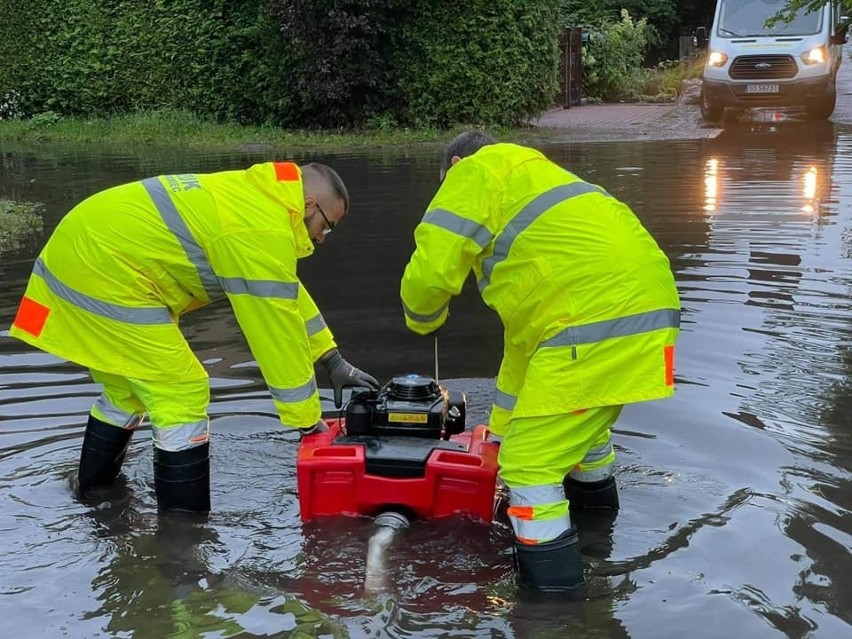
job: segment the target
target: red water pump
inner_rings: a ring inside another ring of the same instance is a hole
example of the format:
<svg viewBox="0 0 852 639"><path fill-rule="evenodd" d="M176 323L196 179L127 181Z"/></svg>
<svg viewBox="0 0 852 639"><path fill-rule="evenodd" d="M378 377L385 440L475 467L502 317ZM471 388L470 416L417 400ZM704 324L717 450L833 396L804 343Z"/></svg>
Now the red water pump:
<svg viewBox="0 0 852 639"><path fill-rule="evenodd" d="M346 407L345 418L329 421L330 431L305 437L300 444L297 460L297 481L302 521L329 515L373 516L385 511L395 511L424 519L463 515L488 523L493 519L498 446L487 441L488 429L483 424L465 432L466 399L463 393L448 390L429 377L413 374L395 377L378 391L358 391L353 393Z"/></svg>

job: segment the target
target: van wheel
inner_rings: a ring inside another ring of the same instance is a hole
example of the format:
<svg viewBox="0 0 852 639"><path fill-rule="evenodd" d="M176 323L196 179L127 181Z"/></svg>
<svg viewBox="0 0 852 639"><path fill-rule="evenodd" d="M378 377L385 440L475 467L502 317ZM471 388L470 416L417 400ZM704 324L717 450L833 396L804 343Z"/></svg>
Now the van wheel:
<svg viewBox="0 0 852 639"><path fill-rule="evenodd" d="M836 87L832 84L827 95L811 104L807 108L808 115L811 119L820 120L828 119L832 114L835 108L836 100Z"/></svg>
<svg viewBox="0 0 852 639"><path fill-rule="evenodd" d="M706 121L711 122L716 122L722 119L724 107L720 105L712 104L707 98L702 88L700 99L700 110L702 118Z"/></svg>

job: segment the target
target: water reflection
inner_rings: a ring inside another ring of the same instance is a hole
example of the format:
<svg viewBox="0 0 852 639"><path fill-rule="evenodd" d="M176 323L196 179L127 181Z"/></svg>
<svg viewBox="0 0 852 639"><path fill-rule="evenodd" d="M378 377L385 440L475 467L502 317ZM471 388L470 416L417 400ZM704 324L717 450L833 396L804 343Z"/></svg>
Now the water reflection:
<svg viewBox="0 0 852 639"><path fill-rule="evenodd" d="M101 606L85 616L108 620L104 629L114 636L152 637L177 636L185 637L265 635L269 632L286 632L305 637L347 637L345 630L329 616L311 608L296 597L261 588L228 574L213 572L208 555L213 554L222 543L215 529L201 520L178 515L161 515L153 522L134 516L124 509L115 512L116 503L106 509L93 511L93 519L98 527L98 534L113 544L111 558L91 584Z"/></svg>
<svg viewBox="0 0 852 639"><path fill-rule="evenodd" d="M833 158L837 135L833 124L825 122L791 124L784 127L754 126L730 127L721 138L706 141L705 154L705 200L704 209L710 213L716 212L717 201L724 198L730 211L737 213L780 212L792 201L799 199L801 212L818 216L822 202L830 195ZM719 190L729 183L734 191L725 195ZM747 204L748 208L737 204Z"/></svg>
<svg viewBox="0 0 852 639"><path fill-rule="evenodd" d="M738 136L719 143L736 169L725 179L727 190L725 201L729 215L716 215L710 247L721 247L730 257L748 255L748 266L744 274L745 304L764 309L751 323L743 315L741 329L754 335L739 362L744 397L737 413L726 413L745 424L767 430L797 456L796 461L781 470L781 493L792 502L786 507L773 501L766 505L781 519L786 536L800 545L790 549L790 560L799 567L794 593L811 592L817 600L821 589L832 592L849 580L834 568L848 553L848 535L836 514L837 507L848 512L850 501L844 498L826 508L814 500L813 493L824 486L837 495L849 481L828 466L848 467L849 452L830 445L837 435L848 442L848 424L840 430L821 416L818 398L825 393L826 372L829 378L838 374L836 347L848 339L848 295L849 269L844 269L832 231L848 211L838 207L836 177L848 182L848 175L834 165L841 156L835 146L849 146L831 124L793 129L770 128L752 136ZM839 624L820 615L802 613L795 597L748 583L735 591L735 596L766 619L773 626L793 637L819 628L830 637ZM739 278L731 273L726 287L736 289ZM739 259L730 259L731 268L742 272L743 265ZM846 548L836 542L837 537L847 539ZM820 533L813 529L822 522Z"/></svg>
<svg viewBox="0 0 852 639"><path fill-rule="evenodd" d="M815 210L814 200L816 200L818 191L820 185L819 180L819 172L816 166L811 166L806 171L803 180L803 186L802 195L806 202L801 209L808 213L813 213Z"/></svg>
<svg viewBox="0 0 852 639"><path fill-rule="evenodd" d="M105 494L95 505L74 502L64 480L76 465L84 417L98 390L79 369L0 337L0 522L7 559L0 566L0 602L8 603L7 633L29 637L37 627L61 630L73 636L163 636L180 631L186 636L505 637L844 636L852 615L848 599L852 450L852 208L852 131L827 123L732 127L715 140L656 143L563 145L542 148L550 157L629 203L670 256L684 304L675 398L629 408L615 436L622 507L616 520L578 518L589 586L579 600L519 599L512 581L511 536L502 517L490 531L466 521L420 522L396 537L387 550L387 581L375 594L363 588L371 521L334 519L304 526L299 522L294 469L296 438L278 427L271 401L227 305L214 306L187 317L187 337L212 376L212 515L209 521L176 528L155 515L149 434L137 433L125 465L125 494ZM425 148L313 157L338 168L352 190L353 218L299 269L349 359L383 379L400 372L434 370L433 343L405 331L398 300L399 275L413 247L412 231L436 187L437 152ZM267 154L128 153L44 146L0 151L0 195L46 203L46 234L73 203L101 187L156 173L226 169L269 158ZM473 421L485 420L501 349L501 327L470 285L451 307L452 317L440 341L440 370L449 385L467 391ZM0 326L8 326L40 243L1 255ZM54 565L69 575L61 590L55 585Z"/></svg>
<svg viewBox="0 0 852 639"><path fill-rule="evenodd" d="M716 158L711 158L706 161L705 177L704 181L705 189L705 201L704 210L710 213L714 212L716 208L717 199L719 195L719 182L718 178L719 166L719 160Z"/></svg>

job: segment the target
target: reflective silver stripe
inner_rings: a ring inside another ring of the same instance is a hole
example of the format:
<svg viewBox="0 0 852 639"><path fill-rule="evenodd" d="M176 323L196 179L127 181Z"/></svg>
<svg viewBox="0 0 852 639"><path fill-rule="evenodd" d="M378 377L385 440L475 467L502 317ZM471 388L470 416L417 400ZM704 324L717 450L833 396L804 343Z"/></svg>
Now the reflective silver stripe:
<svg viewBox="0 0 852 639"><path fill-rule="evenodd" d="M50 290L60 298L73 305L99 316L130 324L149 325L169 324L173 322L172 313L165 307L131 307L103 301L77 291L63 283L52 274L42 260L38 258L35 262L33 272L42 277Z"/></svg>
<svg viewBox="0 0 852 639"><path fill-rule="evenodd" d="M612 454L613 448L610 440L603 445L590 449L582 460L581 464L593 464L602 460Z"/></svg>
<svg viewBox="0 0 852 639"><path fill-rule="evenodd" d="M666 328L677 328L680 324L680 311L675 309L662 309L614 319L565 328L553 337L542 343L539 347L553 347L593 343L612 338L628 336Z"/></svg>
<svg viewBox="0 0 852 639"><path fill-rule="evenodd" d="M506 393L502 391L499 389L495 389L495 393L493 401L494 406L509 411L513 411L517 401L517 396Z"/></svg>
<svg viewBox="0 0 852 639"><path fill-rule="evenodd" d="M403 309L406 316L415 321L422 323L427 323L439 318L449 305L449 300L436 312L429 314L419 314L410 309L407 304L403 301Z"/></svg>
<svg viewBox="0 0 852 639"><path fill-rule="evenodd" d="M490 243L494 236L488 228L480 224L444 209L433 209L425 213L421 223L434 225L458 235L472 240L481 248L485 248Z"/></svg>
<svg viewBox="0 0 852 639"><path fill-rule="evenodd" d="M204 251L193 236L165 187L158 177L143 179L142 184L150 196L168 229L175 235L183 248L190 262L195 266L202 284L209 298L214 299L220 294L221 290L218 280L210 264Z"/></svg>
<svg viewBox="0 0 852 639"><path fill-rule="evenodd" d="M541 505L559 502L565 500L565 493L562 484L553 484L549 485L543 485L523 487L510 487L509 493L511 506L532 506Z"/></svg>
<svg viewBox="0 0 852 639"><path fill-rule="evenodd" d="M296 299L298 294L298 282L287 282L268 280L256 280L237 277L220 278L221 287L226 293L235 294L248 294L256 297L271 298Z"/></svg>
<svg viewBox="0 0 852 639"><path fill-rule="evenodd" d="M198 421L165 428L152 424L152 433L154 446L162 450L174 452L185 450L206 443L209 438L209 419Z"/></svg>
<svg viewBox="0 0 852 639"><path fill-rule="evenodd" d="M115 406L103 392L96 401L92 410L97 410L110 425L125 429L133 429L137 427L143 418L143 414L129 413Z"/></svg>
<svg viewBox="0 0 852 639"><path fill-rule="evenodd" d="M613 463L609 463L593 469L583 470L579 466L569 472L569 476L573 479L579 482L591 483L605 480L613 476Z"/></svg>
<svg viewBox="0 0 852 639"><path fill-rule="evenodd" d="M311 337L317 334L326 328L327 328L326 322L321 314L317 314L305 323L308 336Z"/></svg>
<svg viewBox="0 0 852 639"><path fill-rule="evenodd" d="M522 540L543 543L555 539L567 531L571 528L571 521L570 516L567 512L565 515L553 519L541 520L537 519L529 520L521 519L509 515L509 519L514 531L516 537Z"/></svg>
<svg viewBox="0 0 852 639"><path fill-rule="evenodd" d="M313 377L307 383L301 386L292 388L284 388L269 386L269 389L274 399L283 403L295 403L309 399L317 390L316 382Z"/></svg>
<svg viewBox="0 0 852 639"><path fill-rule="evenodd" d="M585 456L580 464L568 473L571 478L581 482L593 482L602 481L612 476L614 463L613 448L611 440L602 445L591 449L590 449ZM611 456L612 460L607 463L590 468L586 466L594 466L607 458Z"/></svg>
<svg viewBox="0 0 852 639"><path fill-rule="evenodd" d="M566 511L564 515L555 518L545 519L522 519L512 515L511 507L518 506L529 506L533 507L562 502L566 500L563 486L559 484L544 485L521 487L510 487L509 492L510 503L509 518L516 536L520 539L530 541L545 542L556 538L571 528L570 513Z"/></svg>
<svg viewBox="0 0 852 639"><path fill-rule="evenodd" d="M571 198L590 193L598 193L607 197L611 197L608 193L598 186L581 181L555 187L536 197L522 208L497 237L493 254L483 261L482 269L483 277L477 282L480 293L489 285L492 272L496 265L507 258L512 245L516 238L544 213L555 205Z"/></svg>

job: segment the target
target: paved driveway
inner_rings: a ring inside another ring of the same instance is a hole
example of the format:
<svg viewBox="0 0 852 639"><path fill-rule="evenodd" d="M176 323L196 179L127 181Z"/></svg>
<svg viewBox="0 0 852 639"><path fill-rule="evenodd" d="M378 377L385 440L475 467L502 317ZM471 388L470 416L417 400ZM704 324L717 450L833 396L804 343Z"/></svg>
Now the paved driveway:
<svg viewBox="0 0 852 639"><path fill-rule="evenodd" d="M705 123L702 119L697 105L661 104L607 104L578 106L569 109L555 108L530 121L533 136L541 136L553 141L614 141L684 139L695 139L716 137L722 130L717 125ZM852 61L849 57L851 46L847 45L846 58L841 66L837 79L837 104L831 120L839 124L852 124Z"/></svg>

